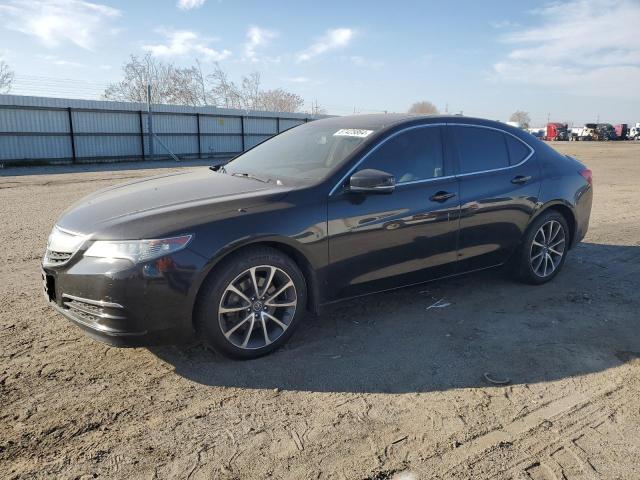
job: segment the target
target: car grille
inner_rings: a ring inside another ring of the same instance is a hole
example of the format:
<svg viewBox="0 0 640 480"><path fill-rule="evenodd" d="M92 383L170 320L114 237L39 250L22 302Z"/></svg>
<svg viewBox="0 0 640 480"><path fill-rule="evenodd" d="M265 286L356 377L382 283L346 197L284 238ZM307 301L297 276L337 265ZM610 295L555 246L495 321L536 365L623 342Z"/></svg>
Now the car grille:
<svg viewBox="0 0 640 480"><path fill-rule="evenodd" d="M68 261L73 254L74 253L63 252L59 252L50 250L46 250L45 262L51 265L57 265L62 264Z"/></svg>

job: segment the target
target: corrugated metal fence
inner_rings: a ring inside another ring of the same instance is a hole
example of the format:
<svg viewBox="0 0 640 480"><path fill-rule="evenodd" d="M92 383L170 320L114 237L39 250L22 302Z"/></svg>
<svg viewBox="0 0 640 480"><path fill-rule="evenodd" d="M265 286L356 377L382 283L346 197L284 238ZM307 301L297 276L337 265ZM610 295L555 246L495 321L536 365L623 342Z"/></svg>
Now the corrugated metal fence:
<svg viewBox="0 0 640 480"><path fill-rule="evenodd" d="M150 159L146 104L0 95L0 164L8 166L15 165L91 162ZM314 119L303 114L234 110L211 107L196 107L165 105L153 105L153 129L156 136L179 158L205 158L228 157L248 149L282 131ZM156 158L167 157L167 153L156 140L154 147Z"/></svg>

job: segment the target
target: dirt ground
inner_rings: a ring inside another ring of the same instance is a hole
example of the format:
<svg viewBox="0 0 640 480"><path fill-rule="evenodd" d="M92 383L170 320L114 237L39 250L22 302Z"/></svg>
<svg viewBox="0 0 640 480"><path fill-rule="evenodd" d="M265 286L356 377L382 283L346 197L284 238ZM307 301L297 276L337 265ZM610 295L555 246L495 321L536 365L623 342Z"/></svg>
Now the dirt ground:
<svg viewBox="0 0 640 480"><path fill-rule="evenodd" d="M156 478L225 479L290 478L294 479L479 478L517 479L640 478L640 172L640 143L566 143L553 145L582 159L594 172L595 192L590 232L582 244L572 251L561 274L548 285L537 287L516 284L495 270L338 304L319 318L308 318L285 349L256 361L239 362L217 357L197 345L145 349L115 349L91 340L44 303L38 267L49 231L58 215L72 202L94 190L130 178L155 174L159 170L101 169L85 172L48 168L0 178L1 221L0 226L0 478ZM447 308L426 309L438 299L451 303ZM493 385L484 375L509 381L508 385Z"/></svg>

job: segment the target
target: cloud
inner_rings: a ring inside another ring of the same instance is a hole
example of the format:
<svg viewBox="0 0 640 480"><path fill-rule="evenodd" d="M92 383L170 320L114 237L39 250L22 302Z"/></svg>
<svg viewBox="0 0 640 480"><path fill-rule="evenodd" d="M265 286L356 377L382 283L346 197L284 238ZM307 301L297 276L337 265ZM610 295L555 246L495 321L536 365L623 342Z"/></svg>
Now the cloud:
<svg viewBox="0 0 640 480"><path fill-rule="evenodd" d="M71 67L80 68L85 67L85 65L81 63L64 59L61 58L55 55L38 55L38 59L39 58L54 65L67 67Z"/></svg>
<svg viewBox="0 0 640 480"><path fill-rule="evenodd" d="M369 60L361 56L351 56L346 59L355 66L358 67L369 68L374 69L378 69L382 68L385 64L381 61L377 61Z"/></svg>
<svg viewBox="0 0 640 480"><path fill-rule="evenodd" d="M178 8L182 9L183 10L189 10L201 7L205 2L207 0L178 0L177 3Z"/></svg>
<svg viewBox="0 0 640 480"><path fill-rule="evenodd" d="M490 22L490 26L495 29L506 29L520 27L519 23L508 20L498 20L500 21L496 21Z"/></svg>
<svg viewBox="0 0 640 480"><path fill-rule="evenodd" d="M346 47L354 37L355 31L350 28L337 28L327 30L324 35L304 51L297 55L297 60L300 62L307 61L328 51Z"/></svg>
<svg viewBox="0 0 640 480"><path fill-rule="evenodd" d="M273 38L277 37L277 33L272 31L255 26L251 26L248 30L246 35L247 39L246 43L244 45L244 58L252 62L257 62L259 61L256 50L268 44Z"/></svg>
<svg viewBox="0 0 640 480"><path fill-rule="evenodd" d="M295 77L287 77L282 80L293 83L308 83L312 80L310 78L302 76L299 76Z"/></svg>
<svg viewBox="0 0 640 480"><path fill-rule="evenodd" d="M424 66L429 66L433 65L435 61L441 57L441 54L431 53L426 54L418 55L410 62L414 65L423 67Z"/></svg>
<svg viewBox="0 0 640 480"><path fill-rule="evenodd" d="M104 31L108 31L107 25L110 20L120 16L120 11L116 9L105 5L78 0L8 0L5 5L0 5L0 18L7 28L35 37L48 48L54 48L65 42L70 42L82 48L89 50L93 49L97 42L97 37L101 36Z"/></svg>
<svg viewBox="0 0 640 480"><path fill-rule="evenodd" d="M167 39L166 44L144 45L142 48L157 57L177 57L194 54L202 56L205 60L216 61L220 61L225 59L231 55L230 51L225 49L221 51L215 50L207 45L213 40L200 37L196 32L184 30L176 30L174 31L161 31Z"/></svg>
<svg viewBox="0 0 640 480"><path fill-rule="evenodd" d="M501 41L511 46L510 52L493 66L492 78L496 80L554 88L570 93L590 96L640 98L640 92L637 87L640 82L640 44L637 40L638 25L640 25L640 3L632 0L574 0L565 4L553 3L532 12L542 20L540 26L514 31L502 37Z"/></svg>

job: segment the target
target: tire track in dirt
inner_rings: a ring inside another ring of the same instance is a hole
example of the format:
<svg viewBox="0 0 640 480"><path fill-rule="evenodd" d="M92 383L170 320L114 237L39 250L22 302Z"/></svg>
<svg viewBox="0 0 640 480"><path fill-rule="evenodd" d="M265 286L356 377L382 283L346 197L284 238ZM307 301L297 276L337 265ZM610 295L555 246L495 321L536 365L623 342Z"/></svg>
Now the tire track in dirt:
<svg viewBox="0 0 640 480"><path fill-rule="evenodd" d="M442 460L444 464L455 464L452 468L432 478L464 477L471 471L479 470L484 478L509 477L525 471L532 478L555 478L542 472L551 472L559 470L538 460L531 461L549 448L556 452L573 451L568 444L564 446L565 439L578 437L585 428L604 420L611 414L611 409L601 403L604 398L611 402L620 396L623 385L610 383L605 385L600 385L598 389L590 389L553 400L497 429L476 438L443 455ZM566 459L571 458L581 471L588 471L580 456L573 455L564 459L568 467L572 464ZM495 456L504 458L502 462L494 462ZM560 471L563 471L561 462L553 460L561 466Z"/></svg>

